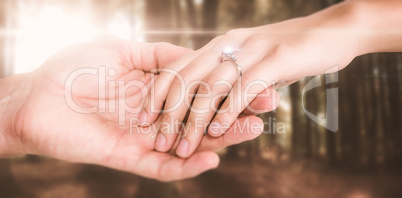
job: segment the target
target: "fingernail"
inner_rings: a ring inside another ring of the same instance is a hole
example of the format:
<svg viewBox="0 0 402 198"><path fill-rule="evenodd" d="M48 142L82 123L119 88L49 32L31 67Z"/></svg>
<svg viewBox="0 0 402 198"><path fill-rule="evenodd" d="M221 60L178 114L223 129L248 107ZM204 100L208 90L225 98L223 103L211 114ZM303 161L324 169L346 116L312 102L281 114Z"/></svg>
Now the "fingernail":
<svg viewBox="0 0 402 198"><path fill-rule="evenodd" d="M146 124L147 118L147 112L146 114L145 110L144 110L140 112L139 117L139 125L143 125Z"/></svg>
<svg viewBox="0 0 402 198"><path fill-rule="evenodd" d="M163 135L159 133L156 139L155 148L156 150L160 151L164 151L166 144L166 137Z"/></svg>
<svg viewBox="0 0 402 198"><path fill-rule="evenodd" d="M211 131L211 135L216 135L220 134L220 123L219 123L215 121L211 123L209 127L210 133Z"/></svg>
<svg viewBox="0 0 402 198"><path fill-rule="evenodd" d="M176 154L182 157L185 157L187 155L189 147L189 144L187 140L186 139L182 139L180 142L180 143L176 151Z"/></svg>

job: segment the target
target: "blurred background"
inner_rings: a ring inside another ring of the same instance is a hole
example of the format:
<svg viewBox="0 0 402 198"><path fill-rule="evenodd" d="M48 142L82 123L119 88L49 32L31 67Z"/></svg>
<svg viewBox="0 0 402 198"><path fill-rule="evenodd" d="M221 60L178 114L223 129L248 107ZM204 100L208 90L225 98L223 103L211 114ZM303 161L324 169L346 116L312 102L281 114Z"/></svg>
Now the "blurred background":
<svg viewBox="0 0 402 198"><path fill-rule="evenodd" d="M355 59L349 67L337 73L338 81L329 85L325 83L325 76L318 77L322 85L302 94L303 87L314 78L307 78L290 86L278 90L282 100L276 111L260 115L267 123L264 134L254 140L230 147L220 152L221 160L220 166L195 178L171 183L162 183L130 174L92 165L72 164L38 156L25 156L9 159L0 159L0 197L208 197L345 197L349 198L402 197L402 118L402 53L383 53L366 55ZM166 41L174 44L197 49L215 37L233 28L259 26L313 13L338 2L338 0L0 0L0 77L32 71L59 49L78 42L96 41L118 38L149 42ZM326 89L337 88L339 95L339 105L335 112L339 112L337 133L331 132L310 119L303 110L303 106L313 114L323 117L327 111L326 102ZM286 129L278 131L272 127L280 125Z"/></svg>

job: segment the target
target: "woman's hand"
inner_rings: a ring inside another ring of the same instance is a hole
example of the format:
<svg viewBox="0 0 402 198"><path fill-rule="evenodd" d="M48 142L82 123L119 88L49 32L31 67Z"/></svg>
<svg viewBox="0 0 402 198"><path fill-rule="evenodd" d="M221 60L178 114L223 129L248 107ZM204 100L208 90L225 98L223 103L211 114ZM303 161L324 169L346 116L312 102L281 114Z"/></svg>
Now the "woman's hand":
<svg viewBox="0 0 402 198"><path fill-rule="evenodd" d="M147 105L139 118L143 124L151 123L156 119L164 103L164 111L160 119L164 121L173 120L180 124L184 119L188 109L191 106L183 138L176 150L176 154L184 158L190 156L196 149L208 126L208 134L215 137L221 135L228 130L240 113L245 110L258 94L267 89L272 94L267 94L267 99L275 102L276 95L272 88L289 84L306 76L312 76L337 71L345 67L357 56L378 50L369 43L375 38L383 38L374 33L365 18L371 13L361 7L370 7L359 1L352 1L339 4L310 16L290 20L275 24L253 28L233 30L222 36L216 38L199 50L194 52L187 56L174 62L168 66L171 70L162 73L160 77L153 85ZM167 131L159 131L156 142L155 149L159 151L168 151L172 147L177 135L173 130L176 126L172 125ZM239 77L235 65L229 61L222 62L221 55L222 50L232 48L238 64L242 66L241 71L243 75ZM222 106L215 116L216 110L222 101ZM197 94L192 102L193 94ZM273 110L277 103L273 102ZM395 46L391 41L387 43Z"/></svg>

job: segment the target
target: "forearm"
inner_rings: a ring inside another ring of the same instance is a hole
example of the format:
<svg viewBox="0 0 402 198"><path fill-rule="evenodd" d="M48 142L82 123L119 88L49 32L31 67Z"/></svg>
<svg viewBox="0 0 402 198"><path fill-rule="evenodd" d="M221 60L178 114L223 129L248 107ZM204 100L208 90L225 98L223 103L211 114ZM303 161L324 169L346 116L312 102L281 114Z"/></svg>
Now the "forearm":
<svg viewBox="0 0 402 198"><path fill-rule="evenodd" d="M28 81L27 74L17 75L8 78L0 79L0 157L12 156L13 155L24 154L24 148L21 139L19 131L18 119L20 119L20 109L24 104L29 94L30 90L30 83L26 81Z"/></svg>
<svg viewBox="0 0 402 198"><path fill-rule="evenodd" d="M371 23L368 27L371 33L369 37L369 45L366 53L381 52L398 52L402 51L402 1L398 0L371 0L369 1L360 1L360 11L362 16L361 20L367 20L366 24L367 23Z"/></svg>
<svg viewBox="0 0 402 198"><path fill-rule="evenodd" d="M379 52L397 52L402 51L402 1L398 0L349 0L317 13L310 16L321 20L330 28L333 24L336 30L339 30L344 36L346 42L349 42L351 47L356 51L357 55Z"/></svg>

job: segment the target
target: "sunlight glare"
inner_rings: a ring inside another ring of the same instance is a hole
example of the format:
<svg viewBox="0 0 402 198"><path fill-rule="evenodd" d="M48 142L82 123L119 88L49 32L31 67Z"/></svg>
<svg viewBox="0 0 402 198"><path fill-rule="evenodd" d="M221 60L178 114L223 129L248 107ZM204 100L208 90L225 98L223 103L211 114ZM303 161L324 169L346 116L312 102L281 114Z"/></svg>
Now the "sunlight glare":
<svg viewBox="0 0 402 198"><path fill-rule="evenodd" d="M66 13L62 6L45 6L37 12L30 11L26 12L21 10L17 20L18 24L16 32L14 63L15 64L14 73L23 73L31 71L38 67L50 56L60 49L73 44L81 42L86 42L91 40L91 24L89 20L89 17L84 14L78 14L70 15Z"/></svg>

